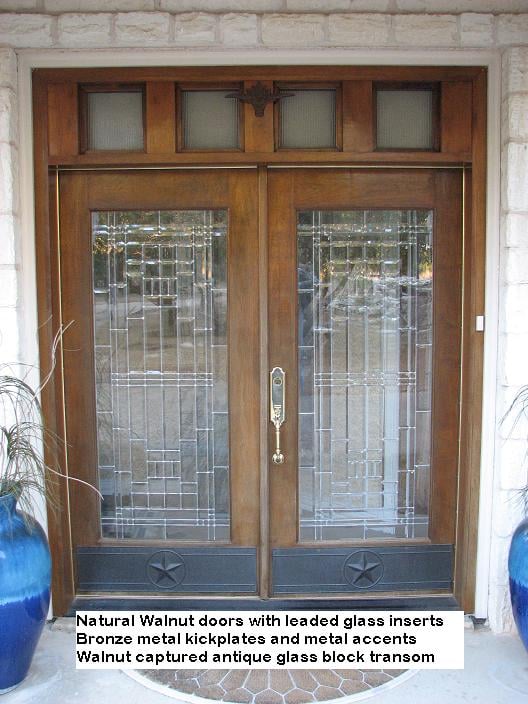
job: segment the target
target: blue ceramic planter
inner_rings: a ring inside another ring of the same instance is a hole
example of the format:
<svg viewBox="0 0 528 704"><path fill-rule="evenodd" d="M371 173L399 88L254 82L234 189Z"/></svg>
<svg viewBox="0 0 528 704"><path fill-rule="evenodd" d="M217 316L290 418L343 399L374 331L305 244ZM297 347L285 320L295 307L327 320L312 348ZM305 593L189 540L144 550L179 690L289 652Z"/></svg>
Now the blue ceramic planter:
<svg viewBox="0 0 528 704"><path fill-rule="evenodd" d="M16 509L16 500L12 495L0 496L0 693L10 690L20 683L26 676L48 612L50 593L51 563L49 549L46 537L40 525L36 523L29 528L23 519L23 515Z"/></svg>
<svg viewBox="0 0 528 704"><path fill-rule="evenodd" d="M526 649L528 650L528 519L525 519L517 528L513 536L510 548L508 565L510 582L510 590L513 613L517 629Z"/></svg>

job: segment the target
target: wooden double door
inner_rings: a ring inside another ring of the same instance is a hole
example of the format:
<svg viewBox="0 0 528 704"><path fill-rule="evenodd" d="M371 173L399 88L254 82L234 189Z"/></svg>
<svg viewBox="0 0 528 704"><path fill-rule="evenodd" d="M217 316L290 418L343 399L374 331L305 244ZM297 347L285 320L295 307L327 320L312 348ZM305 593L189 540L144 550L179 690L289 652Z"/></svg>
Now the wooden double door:
<svg viewBox="0 0 528 704"><path fill-rule="evenodd" d="M68 325L63 342L64 397L68 474L98 487L103 499L80 482L69 482L69 505L77 595L188 597L218 596L355 598L367 595L450 594L453 588L458 460L462 289L462 174L456 169L228 168L224 169L62 172L59 177L60 291L62 322Z"/></svg>

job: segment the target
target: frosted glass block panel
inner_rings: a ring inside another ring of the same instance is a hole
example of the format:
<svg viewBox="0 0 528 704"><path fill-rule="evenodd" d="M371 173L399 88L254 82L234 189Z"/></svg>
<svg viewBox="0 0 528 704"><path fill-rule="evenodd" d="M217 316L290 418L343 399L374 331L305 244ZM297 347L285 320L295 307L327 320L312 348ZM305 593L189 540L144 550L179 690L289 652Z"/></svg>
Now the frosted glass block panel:
<svg viewBox="0 0 528 704"><path fill-rule="evenodd" d="M280 146L284 148L336 148L336 90L299 90L294 92L293 96L283 98L280 103Z"/></svg>
<svg viewBox="0 0 528 704"><path fill-rule="evenodd" d="M181 95L182 101L183 136L183 149L239 149L239 115L238 100L225 97L233 91L183 91Z"/></svg>
<svg viewBox="0 0 528 704"><path fill-rule="evenodd" d="M89 150L122 150L131 151L144 149L143 112L143 93L137 92L87 92L87 112L88 142L87 146Z"/></svg>
<svg viewBox="0 0 528 704"><path fill-rule="evenodd" d="M433 90L377 90L377 149L433 149Z"/></svg>
<svg viewBox="0 0 528 704"><path fill-rule="evenodd" d="M97 434L99 486L104 499L101 505L101 529L103 537L140 539L229 540L228 352L225 331L227 324L227 297L226 268L227 211L198 211L124 211L92 213L92 245Z"/></svg>
<svg viewBox="0 0 528 704"><path fill-rule="evenodd" d="M431 448L432 356L432 255L433 213L425 210L354 210L350 211L303 211L298 214L297 237L299 436L299 538L304 541L428 537Z"/></svg>

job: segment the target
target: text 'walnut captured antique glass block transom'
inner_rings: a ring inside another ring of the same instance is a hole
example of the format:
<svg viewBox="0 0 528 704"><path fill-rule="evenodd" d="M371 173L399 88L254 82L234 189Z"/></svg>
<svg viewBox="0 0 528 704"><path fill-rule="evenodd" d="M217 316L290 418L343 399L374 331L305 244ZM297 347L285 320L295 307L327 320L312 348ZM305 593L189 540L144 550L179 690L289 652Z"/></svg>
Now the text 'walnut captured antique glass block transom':
<svg viewBox="0 0 528 704"><path fill-rule="evenodd" d="M197 211L93 212L92 219L97 432L99 484L104 500L100 508L103 537L144 539L229 540L229 475L227 375L227 212L218 210Z"/></svg>
<svg viewBox="0 0 528 704"><path fill-rule="evenodd" d="M355 210L351 211L305 211L298 214L299 444L299 487L300 537L301 541L382 538L415 538L428 536L432 379L432 212L423 210Z"/></svg>

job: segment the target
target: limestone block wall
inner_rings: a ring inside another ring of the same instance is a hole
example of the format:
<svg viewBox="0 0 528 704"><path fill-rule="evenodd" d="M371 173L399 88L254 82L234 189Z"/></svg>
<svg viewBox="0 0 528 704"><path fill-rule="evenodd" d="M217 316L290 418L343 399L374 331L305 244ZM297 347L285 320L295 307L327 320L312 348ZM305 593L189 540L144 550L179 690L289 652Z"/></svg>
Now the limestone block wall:
<svg viewBox="0 0 528 704"><path fill-rule="evenodd" d="M482 0L430 2L393 0L238 0L0 0L0 44L21 48L199 47L248 47L255 48L292 47L319 50L329 47L394 47L398 48L439 47L443 48L474 47L486 48L522 44L528 33L528 15L518 11L501 14L483 11L499 4ZM504 0L500 5L502 12L508 9L528 11L528 2ZM458 13L450 15L450 8Z"/></svg>
<svg viewBox="0 0 528 704"><path fill-rule="evenodd" d="M517 490L528 483L526 460L528 424L522 420L515 424L510 416L505 423L500 421L521 385L528 383L528 369L526 364L528 346L528 46L506 47L502 53L501 142L501 196L500 271L497 390L498 394L497 418L498 436L496 451L492 517L492 549L490 557L491 574L489 608L490 623L498 631L512 626L508 590L508 576L505 568L511 535L522 515L524 509Z"/></svg>
<svg viewBox="0 0 528 704"><path fill-rule="evenodd" d="M500 316L498 330L498 355L496 429L497 441L494 462L494 489L492 506L483 507L492 514L492 530L488 611L491 627L498 632L512 628L507 589L506 559L510 535L522 512L514 492L528 480L525 452L526 427L521 424L512 429L499 421L520 385L528 383L527 355L528 341L528 0L307 0L0 0L0 362L14 362L25 357L21 345L22 319L36 302L24 299L20 283L25 263L20 257L18 152L19 146L17 104L17 54L24 49L67 50L133 49L139 52L154 49L211 51L219 53L237 48L251 50L248 57L264 56L277 49L310 51L313 64L330 49L390 49L405 52L432 48L456 51L462 49L492 50L501 58L503 70L502 80L500 276Z"/></svg>
<svg viewBox="0 0 528 704"><path fill-rule="evenodd" d="M19 287L18 272L20 264L18 253L18 223L19 211L18 188L18 123L17 100L17 68L16 55L14 49L2 48L0 52L0 282L0 364L19 362Z"/></svg>

